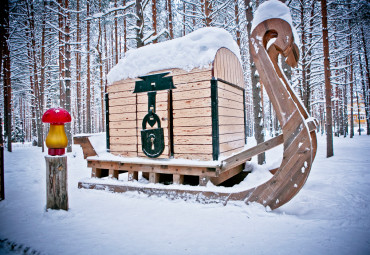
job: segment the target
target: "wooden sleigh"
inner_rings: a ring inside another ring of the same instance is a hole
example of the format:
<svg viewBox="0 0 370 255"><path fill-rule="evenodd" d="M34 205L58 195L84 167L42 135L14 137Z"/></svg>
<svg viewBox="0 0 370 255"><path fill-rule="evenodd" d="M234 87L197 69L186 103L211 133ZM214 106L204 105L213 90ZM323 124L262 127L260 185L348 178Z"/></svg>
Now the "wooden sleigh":
<svg viewBox="0 0 370 255"><path fill-rule="evenodd" d="M202 185L202 179L211 181L216 185L239 173L244 169L244 165L250 158L277 146L283 143L284 148L283 157L280 167L274 170L271 179L256 187L237 192L215 192L205 189L185 189L180 186L156 187L143 184L131 185L124 183L118 185L101 182L87 181L79 182L79 188L106 190L117 192L135 191L146 194L185 199L195 197L197 201L226 203L231 201L257 202L272 209L278 208L293 198L303 186L309 174L317 150L316 129L315 120L311 118L300 101L294 93L287 80L277 63L279 54L283 56L288 64L294 68L297 64L299 53L297 47L294 43L291 27L286 21L279 19L269 19L259 24L253 31L251 36L250 51L252 55L262 82L273 106L282 129L282 134L256 146L242 151L218 161L211 161L201 164L196 161L190 161L186 164L160 160L148 159L146 163L138 163L130 159L110 160L103 161L96 158L88 158L88 166L93 168L93 177L111 176L117 178L120 172L129 172L129 180L136 179L139 171L147 173L149 181L155 183L161 174L173 174L173 183L181 184L183 174L197 175L200 179L199 184ZM96 155L87 137L75 137L75 143L82 145L86 157ZM274 38L276 39L267 50L268 41ZM102 169L107 172L102 174Z"/></svg>

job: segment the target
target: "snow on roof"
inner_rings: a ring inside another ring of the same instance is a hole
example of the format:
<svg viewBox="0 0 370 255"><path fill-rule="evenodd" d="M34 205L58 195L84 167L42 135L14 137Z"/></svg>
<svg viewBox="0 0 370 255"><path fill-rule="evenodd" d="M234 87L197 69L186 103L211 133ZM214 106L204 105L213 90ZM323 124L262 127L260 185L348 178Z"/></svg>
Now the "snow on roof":
<svg viewBox="0 0 370 255"><path fill-rule="evenodd" d="M126 55L108 74L108 83L111 84L116 81L129 78L134 78L152 72L166 69L179 68L189 71L195 68L204 68L209 66L213 61L218 50L223 47L227 48L235 54L241 60L240 51L237 44L226 30L219 28L208 27L199 29L183 37L156 44L152 44L138 49L129 50Z"/></svg>
<svg viewBox="0 0 370 255"><path fill-rule="evenodd" d="M252 22L252 31L258 25L264 21L268 19L277 18L284 20L289 23L292 29L294 38L294 42L299 46L299 39L298 34L294 26L293 25L289 7L285 4L281 2L278 0L270 0L261 4L257 9L254 14L254 18Z"/></svg>

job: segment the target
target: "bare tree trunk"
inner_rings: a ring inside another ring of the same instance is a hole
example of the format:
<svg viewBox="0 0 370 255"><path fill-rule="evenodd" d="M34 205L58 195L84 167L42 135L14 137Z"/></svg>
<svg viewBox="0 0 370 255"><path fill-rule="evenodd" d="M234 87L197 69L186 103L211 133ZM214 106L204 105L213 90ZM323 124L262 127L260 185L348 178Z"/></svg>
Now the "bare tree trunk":
<svg viewBox="0 0 370 255"><path fill-rule="evenodd" d="M240 32L239 11L238 0L235 0L235 14L236 30L236 38L238 46L240 47Z"/></svg>
<svg viewBox="0 0 370 255"><path fill-rule="evenodd" d="M360 70L361 74L362 82L362 89L364 100L365 112L367 127L367 135L369 135L370 133L370 124L369 107L369 99L367 94L368 92L366 88L366 83L365 79L366 79L363 71L363 67L361 59L361 56L359 55Z"/></svg>
<svg viewBox="0 0 370 255"><path fill-rule="evenodd" d="M302 1L301 4L300 17L301 15L301 40L302 46L301 50L302 60L302 91L303 89L302 97L304 105L306 108L309 113L309 109L310 97L309 88L306 75L307 70L306 57L306 39L305 26L304 11L305 13L304 6L304 1Z"/></svg>
<svg viewBox="0 0 370 255"><path fill-rule="evenodd" d="M100 131L103 131L105 126L104 123L105 123L105 119L104 100L104 94L105 90L104 90L103 71L103 66L102 51L101 47L102 43L102 34L101 23L101 19L99 18L98 28L99 32L97 45L97 49L99 60L99 66L100 88L101 96L100 100L101 104L101 116L100 121L101 119ZM100 13L102 11L101 6L101 0L99 0L99 9Z"/></svg>
<svg viewBox="0 0 370 255"><path fill-rule="evenodd" d="M250 54L250 65L251 75L252 91L253 101L254 123L254 134L257 144L261 143L265 141L263 130L263 115L261 101L261 86L259 82L259 77L256 72L257 72L256 66L253 62L252 56ZM245 0L245 6L247 7L246 12L247 22L248 20L247 26L248 38L250 38L251 32L251 28L253 17L253 12L252 8L249 4L251 0ZM258 164L265 164L265 153L258 154Z"/></svg>
<svg viewBox="0 0 370 255"><path fill-rule="evenodd" d="M27 5L29 14L29 27L31 39L31 49L32 59L33 75L34 89L33 91L35 99L35 110L36 119L37 141L37 145L38 147L42 147L43 141L43 129L41 120L42 110L41 101L42 101L40 92L40 88L38 72L38 67L37 63L38 63L36 47L36 42L34 12L33 5L34 3L29 4L31 5Z"/></svg>
<svg viewBox="0 0 370 255"><path fill-rule="evenodd" d="M347 95L348 95L347 91L347 87L348 75L346 71L345 75L344 96L344 103L343 107L344 111L344 126L343 124L344 132L344 137L347 137L348 133L348 99ZM347 66L348 62L346 59L346 64Z"/></svg>
<svg viewBox="0 0 370 255"><path fill-rule="evenodd" d="M136 42L137 48L144 46L143 39L143 34L144 18L143 13L141 0L136 0L136 13L137 17L136 24Z"/></svg>
<svg viewBox="0 0 370 255"><path fill-rule="evenodd" d="M71 59L71 55L70 34L70 17L69 4L69 0L65 0L66 19L65 30L65 80L66 102L66 109L70 114L71 112ZM66 134L68 139L67 152L72 152L72 132L71 123L66 123Z"/></svg>
<svg viewBox="0 0 370 255"><path fill-rule="evenodd" d="M206 27L207 27L211 26L212 18L211 19L212 8L212 4L210 0L204 0L204 7L205 19L205 23Z"/></svg>
<svg viewBox="0 0 370 255"><path fill-rule="evenodd" d="M58 34L59 42L59 79L60 99L60 105L61 107L65 107L65 99L64 78L65 76L64 71L64 57L65 51L63 41L63 36L62 31L64 31L64 27L63 16L62 7L64 7L62 0L58 0L58 20L59 30Z"/></svg>
<svg viewBox="0 0 370 255"><path fill-rule="evenodd" d="M322 23L323 33L323 40L324 62L325 86L325 90L326 112L326 125L327 147L327 157L330 157L334 155L333 144L332 120L332 112L331 95L330 70L329 49L327 16L327 5L326 0L321 0Z"/></svg>
<svg viewBox="0 0 370 255"><path fill-rule="evenodd" d="M45 42L46 22L45 18L47 17L43 16L42 21L42 28L41 57L41 62L40 81L40 113L43 114L44 110L44 96L45 76ZM43 126L41 123L41 142L42 152L44 152L44 137ZM47 1L43 0L43 3L44 11L46 11L46 2Z"/></svg>
<svg viewBox="0 0 370 255"><path fill-rule="evenodd" d="M127 22L125 14L126 14L126 10L124 10L124 21L123 25L124 23L123 27L124 39L124 53L128 52L127 51ZM125 7L126 1L126 0L123 0L123 4Z"/></svg>
<svg viewBox="0 0 370 255"><path fill-rule="evenodd" d="M154 33L153 36L156 36L157 34L157 15L156 0L152 0L152 24ZM156 43L159 41L156 39L152 41L154 42L152 43Z"/></svg>
<svg viewBox="0 0 370 255"><path fill-rule="evenodd" d="M10 34L9 33L9 10L8 1L5 1L0 9L0 35L1 39L0 44L1 49L0 50L1 58L0 56L0 60L2 71L0 67L0 72L3 71L3 80L4 112L4 129L5 137L7 145L7 149L10 153L12 151L11 134L11 123L12 119L11 102L12 97L11 82L11 67L10 54L8 42Z"/></svg>
<svg viewBox="0 0 370 255"><path fill-rule="evenodd" d="M359 125L358 128L358 132L360 136L361 134L361 122L360 107L358 92L357 87L356 85L356 93L357 109L357 113Z"/></svg>
<svg viewBox="0 0 370 255"><path fill-rule="evenodd" d="M168 0L167 3L168 1L168 14L169 22L168 26L169 26L170 39L173 39L174 38L173 29L172 13L172 0Z"/></svg>
<svg viewBox="0 0 370 255"><path fill-rule="evenodd" d="M361 32L361 36L362 44L364 49L365 67L366 71L365 71L367 83L367 94L363 94L366 99L368 103L368 105L369 107L370 101L370 94L369 96L370 90L370 86L369 63L367 53L367 48L366 39L364 34L363 25L360 26ZM367 135L370 135L370 108L368 107L365 110L367 114Z"/></svg>
<svg viewBox="0 0 370 255"><path fill-rule="evenodd" d="M183 2L183 13L184 11L183 20L183 36L187 35L186 34L186 4L187 3Z"/></svg>
<svg viewBox="0 0 370 255"><path fill-rule="evenodd" d="M86 52L87 50L87 71L86 90L86 131L84 132L91 133L92 129L91 128L91 94L90 89L91 83L90 77L91 73L90 58L90 20L87 20L87 47ZM90 2L91 1L87 0L87 5L86 9L87 13L87 17L89 17L90 13Z"/></svg>
<svg viewBox="0 0 370 255"><path fill-rule="evenodd" d="M76 84L77 110L77 114L78 118L76 120L78 133L81 133L82 131L81 127L83 122L82 123L82 118L79 116L82 116L81 107L81 102L82 104L81 97L81 53L80 55L81 48L81 44L80 46L81 41L81 37L80 18L80 0L77 0L76 5L76 35L76 65Z"/></svg>
<svg viewBox="0 0 370 255"><path fill-rule="evenodd" d="M114 25L115 39L115 66L118 62L119 58L118 50L119 52L118 37L118 24L117 11L115 11ZM117 7L117 0L115 0L115 7ZM100 25L100 18L99 20L99 27ZM101 5L100 1L99 0L99 5Z"/></svg>

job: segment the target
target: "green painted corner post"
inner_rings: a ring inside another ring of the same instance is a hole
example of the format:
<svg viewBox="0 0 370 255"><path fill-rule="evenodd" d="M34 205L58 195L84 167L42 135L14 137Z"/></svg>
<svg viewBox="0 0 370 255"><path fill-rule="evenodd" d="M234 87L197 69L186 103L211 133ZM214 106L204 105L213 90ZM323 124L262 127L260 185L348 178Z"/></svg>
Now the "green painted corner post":
<svg viewBox="0 0 370 255"><path fill-rule="evenodd" d="M57 156L52 156L48 155L45 156L46 166L46 192L47 196L46 209L57 209L68 210L69 206L68 201L68 196L67 173L67 155Z"/></svg>

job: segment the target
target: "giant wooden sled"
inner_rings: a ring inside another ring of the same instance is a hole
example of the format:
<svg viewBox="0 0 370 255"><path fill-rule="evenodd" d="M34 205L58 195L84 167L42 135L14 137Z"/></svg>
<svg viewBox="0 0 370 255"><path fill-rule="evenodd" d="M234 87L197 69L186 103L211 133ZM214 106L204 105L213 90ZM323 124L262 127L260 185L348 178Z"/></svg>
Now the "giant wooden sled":
<svg viewBox="0 0 370 255"><path fill-rule="evenodd" d="M216 185L220 184L243 171L245 163L252 157L281 144L284 146L283 158L280 167L274 171L270 180L256 187L238 192L215 192L205 189L192 189L171 185L167 187L143 184L132 185L127 182L116 184L92 181L79 182L79 188L107 190L117 192L136 191L147 194L187 199L194 196L198 201L213 202L224 202L238 200L249 202L257 202L274 209L286 203L296 195L304 184L309 174L316 152L316 125L294 93L277 63L279 54L283 56L288 64L293 67L297 65L299 54L297 47L294 43L291 27L286 21L279 19L269 19L259 24L252 32L250 50L264 86L273 106L282 129L282 134L252 148L245 149L245 136L244 83L241 65L234 53L224 47L219 49L211 66L205 69L196 69L189 72L178 69L163 70L149 74L140 78L123 80L109 86L108 141L111 153L117 156L110 159L99 158L86 136L75 137L74 142L82 145L88 164L92 169L92 177L100 178L104 177L117 178L120 173L128 172L128 181L137 180L139 172L152 183L158 183L162 177L170 177L172 184L183 184L187 178L196 178L200 186L204 186L210 181ZM157 144L158 136L153 129L159 129L163 132L160 136L161 142ZM160 84L159 80L171 76L173 81L167 80L167 84ZM267 51L267 43L272 37L276 39Z"/></svg>

